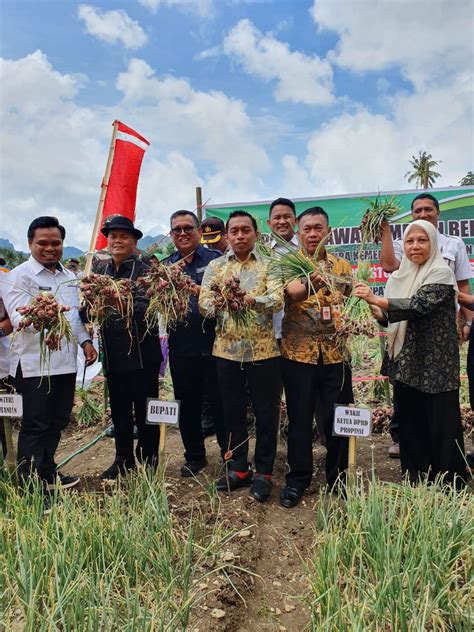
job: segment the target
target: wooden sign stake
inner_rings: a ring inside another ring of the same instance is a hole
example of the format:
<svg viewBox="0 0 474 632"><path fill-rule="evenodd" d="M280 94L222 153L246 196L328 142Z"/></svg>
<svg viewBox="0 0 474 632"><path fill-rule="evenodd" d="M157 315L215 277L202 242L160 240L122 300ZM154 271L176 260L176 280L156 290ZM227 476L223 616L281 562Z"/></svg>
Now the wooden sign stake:
<svg viewBox="0 0 474 632"><path fill-rule="evenodd" d="M167 429L167 424L165 424L161 423L160 425L159 423L160 429L159 450L159 454L160 462L164 462L163 461L165 454L166 443Z"/></svg>
<svg viewBox="0 0 474 632"><path fill-rule="evenodd" d="M355 485L356 477L356 454L357 438L354 436L349 436L348 459L348 484L351 488Z"/></svg>

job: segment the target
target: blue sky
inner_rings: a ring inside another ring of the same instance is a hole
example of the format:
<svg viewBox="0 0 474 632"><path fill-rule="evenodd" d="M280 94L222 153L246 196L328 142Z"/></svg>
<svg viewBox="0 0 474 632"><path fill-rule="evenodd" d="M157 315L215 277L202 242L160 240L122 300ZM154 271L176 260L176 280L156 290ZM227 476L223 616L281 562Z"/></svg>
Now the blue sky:
<svg viewBox="0 0 474 632"><path fill-rule="evenodd" d="M0 7L2 91L0 97L2 132L2 235L24 249L26 224L39 214L56 214L67 227L69 243L83 247L88 245L114 118L118 118L150 139L151 145L144 159L137 204L137 223L148 233L163 232L170 212L181 207L193 208L195 186L202 186L204 197L214 203L268 199L279 196L300 197L405 188L410 156L424 149L441 161L439 186L455 185L473 165L472 130L473 0L139 0L90 2L2 0Z"/></svg>

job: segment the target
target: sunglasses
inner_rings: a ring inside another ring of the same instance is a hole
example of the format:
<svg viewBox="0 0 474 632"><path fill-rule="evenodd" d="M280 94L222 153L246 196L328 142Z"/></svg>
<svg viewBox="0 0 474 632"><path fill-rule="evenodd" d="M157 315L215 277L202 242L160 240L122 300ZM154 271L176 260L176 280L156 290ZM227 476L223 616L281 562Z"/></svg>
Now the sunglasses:
<svg viewBox="0 0 474 632"><path fill-rule="evenodd" d="M183 227L177 227L171 228L171 232L176 235L180 235L181 233L190 234L194 231L196 227L192 226L185 226Z"/></svg>

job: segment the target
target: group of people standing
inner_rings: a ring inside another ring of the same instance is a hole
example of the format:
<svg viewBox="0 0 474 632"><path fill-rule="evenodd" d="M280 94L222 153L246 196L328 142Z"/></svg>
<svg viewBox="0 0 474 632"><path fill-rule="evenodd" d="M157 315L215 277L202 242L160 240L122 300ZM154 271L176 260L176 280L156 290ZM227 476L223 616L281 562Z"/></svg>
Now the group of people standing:
<svg viewBox="0 0 474 632"><path fill-rule="evenodd" d="M413 483L442 474L447 482L462 487L466 477L459 399L459 352L456 323L458 303L463 306L464 336L472 321L468 268L453 271L453 244L440 252L440 236L436 228L440 210L434 197L423 193L412 200L413 221L407 228L400 248L393 246L389 226L383 227L382 264L393 269L383 297L375 296L367 284L354 284L350 263L326 250L325 244L331 232L329 216L321 207L310 207L297 216L292 200L279 198L270 204L268 226L278 238L271 248L281 248L282 240L311 257L316 257L335 281L330 289L319 272L283 287L257 248L258 230L255 218L244 210L233 211L225 224L216 218L208 218L201 227L195 213L181 209L170 216L170 233L176 251L161 263L179 266L194 281L186 319L168 332L169 363L175 398L180 401L179 427L184 448L181 476L195 476L208 465L202 421L204 407L211 409L223 464L217 487L222 492L249 486L251 495L260 503L270 499L283 388L288 412L288 470L279 503L287 509L298 505L313 476L312 432L315 409L326 447L325 471L330 491L344 490L349 439L332 435L334 405L354 402L349 351L335 330L334 291L347 297L352 293L369 304L375 319L388 328L386 371L394 387L394 415L398 428L402 471ZM157 465L158 430L146 422L146 399L159 397L159 369L162 357L158 333L145 328L146 294L134 283L133 325L129 330L119 315L106 321L100 332L105 375L108 382L116 448L115 460L101 477L112 480L135 468L137 460L150 468ZM78 479L57 473L54 457L61 431L68 422L74 396L77 346L64 344L61 351L52 353L48 380L41 381L38 334L26 329L18 334L11 345L9 371L17 390L25 395L18 450L20 473L27 479L33 471L49 486L73 486ZM0 326L5 337L19 323L17 308L28 302L28 296L44 289L57 294L58 300L72 308L67 313L88 365L95 361L96 353L86 326L87 314L79 309L78 288L60 262L65 232L55 218L43 217L32 222L27 234L32 257L9 273L1 287L6 312ZM95 272L134 282L147 273L150 264L135 254L141 233L127 218L115 217L101 228L108 241L109 260L100 264ZM212 288L237 276L252 316L244 333L226 311L217 308ZM255 418L255 453L251 467L246 405L250 396ZM134 452L133 423L138 427L138 442Z"/></svg>

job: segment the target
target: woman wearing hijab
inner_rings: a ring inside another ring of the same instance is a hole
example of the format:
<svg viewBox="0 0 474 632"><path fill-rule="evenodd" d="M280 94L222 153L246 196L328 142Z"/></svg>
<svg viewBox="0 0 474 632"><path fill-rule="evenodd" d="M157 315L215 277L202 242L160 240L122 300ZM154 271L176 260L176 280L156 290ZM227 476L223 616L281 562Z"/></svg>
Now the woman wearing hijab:
<svg viewBox="0 0 474 632"><path fill-rule="evenodd" d="M456 279L439 252L435 227L427 221L418 220L411 223L404 233L404 255L399 269L392 274L387 283L384 297L375 296L369 286L359 282L354 289L354 295L366 301L378 321L388 326L388 359L387 372L394 386L394 393L400 416L400 452L402 472L414 483L427 476L430 481L438 475L444 475L444 481L459 487L464 486L466 471L459 399L459 382L460 365L456 323Z"/></svg>

